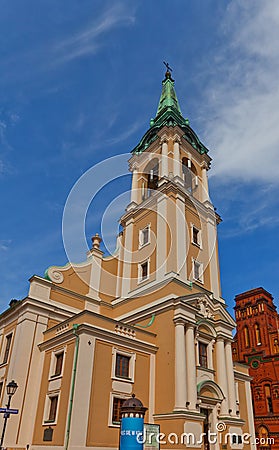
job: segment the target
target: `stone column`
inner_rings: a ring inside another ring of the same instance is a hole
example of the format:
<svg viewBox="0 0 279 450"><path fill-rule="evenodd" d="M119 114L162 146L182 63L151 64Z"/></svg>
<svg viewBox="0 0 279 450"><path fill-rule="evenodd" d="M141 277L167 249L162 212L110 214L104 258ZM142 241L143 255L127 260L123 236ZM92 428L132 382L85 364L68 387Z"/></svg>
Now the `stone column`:
<svg viewBox="0 0 279 450"><path fill-rule="evenodd" d="M216 343L216 354L217 376L217 382L222 390L225 397L222 402L221 405L220 415L227 415L228 413L228 403L227 396L228 398L227 377L227 373L225 357L224 340L223 338L219 337L218 336Z"/></svg>
<svg viewBox="0 0 279 450"><path fill-rule="evenodd" d="M228 406L230 411L232 415L236 416L236 401L235 388L234 373L232 356L231 343L230 341L226 341L225 344L226 367L227 369L228 391Z"/></svg>
<svg viewBox="0 0 279 450"><path fill-rule="evenodd" d="M186 409L186 360L185 343L184 322L179 320L175 322L175 406L174 410L179 410Z"/></svg>
<svg viewBox="0 0 279 450"><path fill-rule="evenodd" d="M135 168L133 169L132 180L131 197L131 202L138 204L138 172L137 168Z"/></svg>
<svg viewBox="0 0 279 450"><path fill-rule="evenodd" d="M197 387L196 372L195 349L194 328L194 324L186 324L186 354L187 362L186 360L187 376L187 398L188 408L191 410L196 410L197 398Z"/></svg>
<svg viewBox="0 0 279 450"><path fill-rule="evenodd" d="M161 157L162 155L161 162L161 170L160 177L167 177L168 175L168 142L165 138L163 141L162 139L162 150Z"/></svg>
<svg viewBox="0 0 279 450"><path fill-rule="evenodd" d="M181 177L181 167L180 156L180 152L179 148L180 140L178 139L176 139L173 146L174 150L173 165L173 173L174 177Z"/></svg>

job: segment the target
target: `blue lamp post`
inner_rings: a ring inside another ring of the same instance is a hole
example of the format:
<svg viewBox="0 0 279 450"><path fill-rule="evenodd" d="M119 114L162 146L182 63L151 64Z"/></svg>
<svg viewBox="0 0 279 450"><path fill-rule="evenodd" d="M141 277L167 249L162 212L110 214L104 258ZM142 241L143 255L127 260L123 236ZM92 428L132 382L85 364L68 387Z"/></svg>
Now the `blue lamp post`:
<svg viewBox="0 0 279 450"><path fill-rule="evenodd" d="M125 400L121 408L121 416L120 439L120 450L143 450L144 438L144 418L147 408L143 406L142 402L136 398L134 393L131 398Z"/></svg>

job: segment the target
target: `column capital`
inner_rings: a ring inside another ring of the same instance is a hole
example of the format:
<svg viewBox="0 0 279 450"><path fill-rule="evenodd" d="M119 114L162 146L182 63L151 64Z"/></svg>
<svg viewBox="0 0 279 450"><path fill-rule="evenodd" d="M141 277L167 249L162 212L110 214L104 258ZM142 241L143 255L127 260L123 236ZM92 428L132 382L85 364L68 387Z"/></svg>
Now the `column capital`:
<svg viewBox="0 0 279 450"><path fill-rule="evenodd" d="M195 325L195 324L188 322L185 323L187 329L193 329L194 330L196 326Z"/></svg>
<svg viewBox="0 0 279 450"><path fill-rule="evenodd" d="M203 161L201 165L201 168L207 170L209 170L209 164L207 162Z"/></svg>
<svg viewBox="0 0 279 450"><path fill-rule="evenodd" d="M185 326L185 320L181 318L175 318L173 319L175 326L181 325Z"/></svg>
<svg viewBox="0 0 279 450"><path fill-rule="evenodd" d="M170 139L167 135L163 135L162 137L161 135L160 144L167 143L168 143L168 142Z"/></svg>
<svg viewBox="0 0 279 450"><path fill-rule="evenodd" d="M175 143L181 144L181 139L179 135L174 135L173 140L174 144Z"/></svg>

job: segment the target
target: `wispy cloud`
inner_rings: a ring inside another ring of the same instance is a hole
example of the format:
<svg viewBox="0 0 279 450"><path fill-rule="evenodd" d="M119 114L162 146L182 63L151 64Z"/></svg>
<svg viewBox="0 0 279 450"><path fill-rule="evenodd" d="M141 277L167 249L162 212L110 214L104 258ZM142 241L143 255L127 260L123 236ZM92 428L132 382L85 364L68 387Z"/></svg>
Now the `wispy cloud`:
<svg viewBox="0 0 279 450"><path fill-rule="evenodd" d="M0 252L3 252L8 250L10 245L12 241L10 240L0 240Z"/></svg>
<svg viewBox="0 0 279 450"><path fill-rule="evenodd" d="M279 38L279 1L273 0L268 2L236 0L230 3L228 7L222 30L227 45L215 56L214 75L207 91L208 102L206 135L214 157L214 164L211 172L221 180L226 182L232 180L273 182L278 184L279 178L279 86L278 82L279 76L278 44Z"/></svg>
<svg viewBox="0 0 279 450"><path fill-rule="evenodd" d="M87 54L95 54L102 45L100 38L113 29L119 26L124 25L124 26L131 25L135 22L135 16L132 10L122 3L118 3L107 10L96 20L84 29L76 33L74 36L68 37L54 47L54 52L57 56L56 63L69 61Z"/></svg>

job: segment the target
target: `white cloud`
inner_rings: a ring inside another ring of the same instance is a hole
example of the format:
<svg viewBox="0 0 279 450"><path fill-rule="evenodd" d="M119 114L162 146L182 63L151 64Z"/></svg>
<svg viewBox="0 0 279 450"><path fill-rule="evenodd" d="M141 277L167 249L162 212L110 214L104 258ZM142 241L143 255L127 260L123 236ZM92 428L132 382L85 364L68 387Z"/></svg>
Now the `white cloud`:
<svg viewBox="0 0 279 450"><path fill-rule="evenodd" d="M279 82L279 64L278 53L279 31L279 2L275 0L264 2L259 0L253 1L235 0L229 4L222 30L227 45L222 47L221 53L216 56L214 68L215 72L211 78L207 92L209 108L207 112L208 119L205 133L209 147L213 149L214 164L211 173L223 181L230 181L235 178L244 181L272 182L277 184L279 180Z"/></svg>
<svg viewBox="0 0 279 450"><path fill-rule="evenodd" d="M71 60L87 54L95 54L101 45L100 37L109 32L118 26L125 25L132 25L135 21L135 17L133 12L124 4L118 3L108 9L105 13L86 28L80 31L73 36L67 38L55 46L54 50L57 55L57 62L62 62Z"/></svg>

